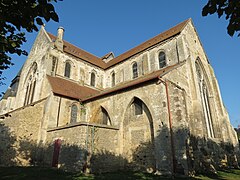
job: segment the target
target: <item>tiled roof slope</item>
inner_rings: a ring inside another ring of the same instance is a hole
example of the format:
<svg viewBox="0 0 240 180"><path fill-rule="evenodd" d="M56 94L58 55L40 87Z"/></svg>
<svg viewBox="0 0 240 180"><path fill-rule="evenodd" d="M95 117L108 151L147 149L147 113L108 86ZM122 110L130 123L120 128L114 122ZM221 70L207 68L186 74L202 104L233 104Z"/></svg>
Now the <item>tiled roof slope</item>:
<svg viewBox="0 0 240 180"><path fill-rule="evenodd" d="M141 52L149 48L150 47L155 45L166 40L179 34L190 20L191 19L188 19L175 26L168 30L154 37L139 45L120 55L113 59L107 63L103 62L102 59L87 52L77 47L66 41L64 41L64 52L65 52L74 56L82 59L86 61L103 69L106 69L111 67ZM57 39L56 38L55 36L49 33L48 32L49 37L53 40Z"/></svg>
<svg viewBox="0 0 240 180"><path fill-rule="evenodd" d="M188 22L190 20L185 20L185 21L164 32L154 37L139 45L120 55L107 63L107 68L108 68L115 65L116 64L125 60L136 54L145 50L153 46L170 38L179 34Z"/></svg>
<svg viewBox="0 0 240 180"><path fill-rule="evenodd" d="M128 88L132 88L136 87L142 83L158 78L160 76L162 76L176 68L180 67L181 66L186 62L184 60L184 62L170 66L167 67L157 71L155 71L151 73L133 80L126 82L123 83L112 88L111 88L101 91L96 90L85 86L82 86L78 84L62 78L57 77L47 76L47 77L52 88L52 92L55 94L76 99L80 99L82 102L91 100L108 94L117 92Z"/></svg>
<svg viewBox="0 0 240 180"><path fill-rule="evenodd" d="M112 88L107 89L99 93L92 96L89 96L85 98L81 99L82 102L91 100L108 94L114 93L119 91L124 90L128 88L132 88L136 87L141 84L152 80L164 75L173 70L183 65L187 61L183 61L183 62L158 70L146 75L147 76L142 76L138 78L124 83L116 86Z"/></svg>
<svg viewBox="0 0 240 180"><path fill-rule="evenodd" d="M49 82L51 86L52 90L53 93L59 95L72 98L75 99L80 99L80 100L87 97L92 96L99 93L100 92L96 90L85 86L82 86L78 84L62 78L57 77L47 76Z"/></svg>
<svg viewBox="0 0 240 180"><path fill-rule="evenodd" d="M82 59L88 62L101 68L105 69L106 63L103 62L101 58L99 58L96 56L81 49L64 40L64 45L63 50L64 52L74 56L78 58ZM55 36L50 33L48 33L49 37L54 41L56 38L56 36Z"/></svg>

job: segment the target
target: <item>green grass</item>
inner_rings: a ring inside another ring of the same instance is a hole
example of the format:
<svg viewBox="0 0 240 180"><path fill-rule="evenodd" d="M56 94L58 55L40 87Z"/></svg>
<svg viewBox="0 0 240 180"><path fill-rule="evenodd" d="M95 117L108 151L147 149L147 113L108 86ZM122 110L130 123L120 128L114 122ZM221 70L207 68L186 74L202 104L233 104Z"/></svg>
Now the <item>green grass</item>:
<svg viewBox="0 0 240 180"><path fill-rule="evenodd" d="M75 173L65 172L61 170L45 168L35 167L0 167L0 179L7 180L63 180L90 180L95 179L100 180L111 179L115 180L142 179L148 180L155 179L173 179L170 177L159 176L157 175L140 172L120 172L110 173L83 175L85 174ZM217 175L212 176L208 175L199 175L193 178L176 177L176 179L198 179L207 180L211 179L234 180L240 180L240 170L233 170L219 171Z"/></svg>

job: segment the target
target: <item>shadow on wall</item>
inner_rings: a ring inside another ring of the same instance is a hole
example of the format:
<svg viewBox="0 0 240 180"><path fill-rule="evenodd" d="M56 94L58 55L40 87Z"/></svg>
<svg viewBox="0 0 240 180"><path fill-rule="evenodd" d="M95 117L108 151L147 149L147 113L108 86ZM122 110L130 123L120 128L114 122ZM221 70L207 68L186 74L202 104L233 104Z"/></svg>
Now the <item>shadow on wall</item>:
<svg viewBox="0 0 240 180"><path fill-rule="evenodd" d="M94 149L94 151L90 150L87 151L85 147L82 147L75 144L69 144L65 141L61 142L61 146L59 149L59 154L55 152L57 149L54 144L45 144L39 143L20 137L13 136L9 128L0 122L0 166L42 166L47 167L56 166L69 171L88 172L104 172L128 169L129 167L133 170L146 170L150 168L152 172L160 171L161 172L172 172L174 168L174 173L189 175L197 173L213 173L217 170L228 168L238 168L234 147L230 144L218 143L205 138L190 136L188 129L184 128L180 129L173 129L172 136L173 141L171 144L171 133L167 127L163 126L160 128L158 136L154 138L154 143L147 142L140 144L133 150L132 155L129 159L123 158L125 156L117 155L113 152L109 152L107 149L103 150Z"/></svg>

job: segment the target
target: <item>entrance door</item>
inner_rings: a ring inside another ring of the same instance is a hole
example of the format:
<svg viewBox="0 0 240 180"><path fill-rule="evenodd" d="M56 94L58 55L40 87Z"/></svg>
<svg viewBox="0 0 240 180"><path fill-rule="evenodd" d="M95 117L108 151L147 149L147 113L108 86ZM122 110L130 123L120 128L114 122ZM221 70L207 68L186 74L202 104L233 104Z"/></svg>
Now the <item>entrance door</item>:
<svg viewBox="0 0 240 180"><path fill-rule="evenodd" d="M60 150L61 144L61 139L57 139L56 141L55 139L54 145L54 149L52 163L52 167L57 167L58 163Z"/></svg>

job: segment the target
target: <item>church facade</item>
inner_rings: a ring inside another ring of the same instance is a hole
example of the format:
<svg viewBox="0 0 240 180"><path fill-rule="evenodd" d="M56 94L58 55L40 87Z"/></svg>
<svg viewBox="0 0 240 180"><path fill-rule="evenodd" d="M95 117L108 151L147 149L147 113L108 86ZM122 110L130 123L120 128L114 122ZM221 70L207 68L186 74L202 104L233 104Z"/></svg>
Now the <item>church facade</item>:
<svg viewBox="0 0 240 180"><path fill-rule="evenodd" d="M197 34L191 19L189 19L116 57L111 52L99 58L63 40L64 29L59 27L57 37L49 33L42 27L34 43L30 53L25 63L0 102L0 119L1 125L0 146L1 156L0 165L27 165L36 164L56 167L79 171L104 172L127 168L138 170L157 171L168 174L174 173L189 174L205 169L218 168L229 166L237 166L237 158L235 154L238 146L237 136L229 120L228 114L223 104L217 80Z"/></svg>

